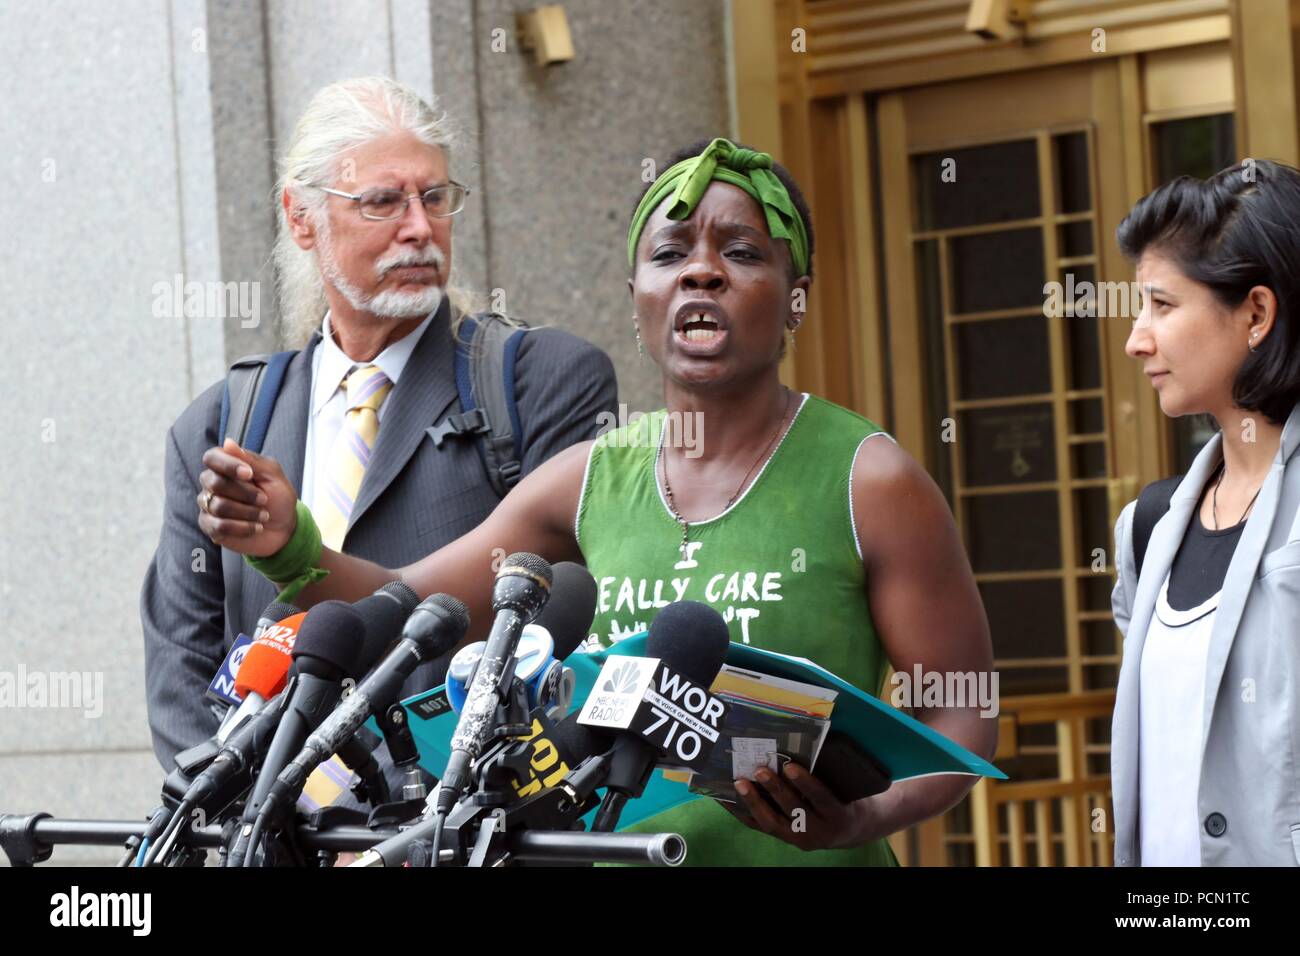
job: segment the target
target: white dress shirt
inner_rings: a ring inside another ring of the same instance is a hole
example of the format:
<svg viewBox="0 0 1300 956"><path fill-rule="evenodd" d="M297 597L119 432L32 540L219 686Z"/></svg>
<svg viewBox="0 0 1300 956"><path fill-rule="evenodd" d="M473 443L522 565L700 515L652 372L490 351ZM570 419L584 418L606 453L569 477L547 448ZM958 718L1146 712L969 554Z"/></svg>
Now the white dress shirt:
<svg viewBox="0 0 1300 956"><path fill-rule="evenodd" d="M342 427L347 409L346 391L341 386L353 369L367 365L378 366L392 383L395 388L416 346L435 315L436 309L410 333L388 346L369 362L358 362L348 357L333 339L328 312L323 321L321 343L315 348L312 358L312 377L301 498L315 515L317 509L317 489L324 487L330 459L330 450ZM381 428L392 393L380 407L377 414Z"/></svg>

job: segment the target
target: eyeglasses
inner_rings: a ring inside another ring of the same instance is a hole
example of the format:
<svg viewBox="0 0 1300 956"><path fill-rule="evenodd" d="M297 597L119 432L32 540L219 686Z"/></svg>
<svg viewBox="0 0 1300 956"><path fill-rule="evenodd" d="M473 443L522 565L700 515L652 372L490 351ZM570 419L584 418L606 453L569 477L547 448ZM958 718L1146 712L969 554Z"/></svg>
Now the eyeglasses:
<svg viewBox="0 0 1300 956"><path fill-rule="evenodd" d="M399 189L379 187L367 190L360 194L353 194L314 184L308 184L329 194L357 202L361 215L368 220L394 220L404 215L410 200L420 199L427 214L435 218L449 217L460 211L470 190L461 184L450 182L444 185L434 186L419 196L406 194Z"/></svg>

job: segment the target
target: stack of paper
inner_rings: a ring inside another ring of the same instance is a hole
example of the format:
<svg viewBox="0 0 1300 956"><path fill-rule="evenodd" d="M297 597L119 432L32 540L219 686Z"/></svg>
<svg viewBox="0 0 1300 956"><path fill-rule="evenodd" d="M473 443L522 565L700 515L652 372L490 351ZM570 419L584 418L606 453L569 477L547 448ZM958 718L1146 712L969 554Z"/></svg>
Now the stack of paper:
<svg viewBox="0 0 1300 956"><path fill-rule="evenodd" d="M837 690L725 664L710 689L729 705L719 739L705 767L697 773L665 771L665 778L688 783L691 792L735 803L734 780L752 779L762 766L777 774L789 760L812 770L828 731Z"/></svg>

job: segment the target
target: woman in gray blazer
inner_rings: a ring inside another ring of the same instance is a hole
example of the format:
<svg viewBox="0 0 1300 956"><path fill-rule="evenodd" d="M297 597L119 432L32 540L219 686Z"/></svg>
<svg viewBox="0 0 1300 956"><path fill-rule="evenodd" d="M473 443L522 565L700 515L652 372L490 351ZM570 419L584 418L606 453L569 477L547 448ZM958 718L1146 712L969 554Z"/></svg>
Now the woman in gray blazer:
<svg viewBox="0 0 1300 956"><path fill-rule="evenodd" d="M1210 414L1220 429L1198 455L1151 532L1143 558L1135 555L1135 502L1125 507L1116 526L1117 582L1112 598L1115 619L1125 638L1112 731L1112 775L1117 865L1300 865L1300 397L1300 171L1280 163L1247 160L1204 181L1182 176L1140 200L1117 230L1120 248L1135 264L1143 302L1125 350L1144 367L1166 415Z"/></svg>

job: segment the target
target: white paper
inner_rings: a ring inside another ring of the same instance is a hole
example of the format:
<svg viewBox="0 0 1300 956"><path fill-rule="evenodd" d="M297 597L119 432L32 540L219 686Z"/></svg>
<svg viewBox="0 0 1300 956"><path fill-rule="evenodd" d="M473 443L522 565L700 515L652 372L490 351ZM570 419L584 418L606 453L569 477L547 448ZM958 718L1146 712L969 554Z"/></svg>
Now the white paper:
<svg viewBox="0 0 1300 956"><path fill-rule="evenodd" d="M733 779L741 779L754 780L756 771L765 766L774 773L778 772L777 749L777 741L772 738L733 737L731 740Z"/></svg>

